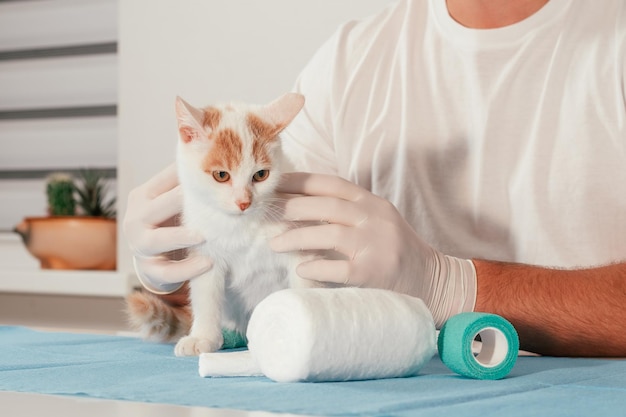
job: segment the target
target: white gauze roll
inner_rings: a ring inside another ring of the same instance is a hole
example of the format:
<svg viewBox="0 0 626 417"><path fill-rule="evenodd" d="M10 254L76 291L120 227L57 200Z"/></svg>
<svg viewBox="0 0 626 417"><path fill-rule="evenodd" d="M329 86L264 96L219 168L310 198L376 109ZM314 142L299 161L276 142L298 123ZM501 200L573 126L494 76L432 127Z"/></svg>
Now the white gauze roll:
<svg viewBox="0 0 626 417"><path fill-rule="evenodd" d="M342 381L412 376L417 374L425 363L433 356L436 350L436 332L432 315L421 299L389 291L373 289L339 288L335 289L290 289L277 292L269 296L256 307L250 320L247 333L249 351L263 373L273 380L283 382L308 381Z"/></svg>

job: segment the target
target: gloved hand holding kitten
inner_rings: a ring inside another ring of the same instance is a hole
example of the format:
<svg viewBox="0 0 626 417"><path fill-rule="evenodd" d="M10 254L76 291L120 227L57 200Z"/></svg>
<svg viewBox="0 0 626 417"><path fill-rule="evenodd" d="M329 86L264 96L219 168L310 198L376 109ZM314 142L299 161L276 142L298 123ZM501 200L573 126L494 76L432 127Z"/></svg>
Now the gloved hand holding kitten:
<svg viewBox="0 0 626 417"><path fill-rule="evenodd" d="M304 250L335 250L346 257L341 260L315 260L301 264L297 270L298 275L306 279L357 286L389 289L422 298L433 314L438 328L451 316L461 312L473 310L476 296L476 274L472 261L447 256L433 249L422 240L391 203L352 183L338 177L315 174L294 173L285 175L279 191L294 195L285 203L285 220L310 221L322 220L324 224L293 229L273 239L269 245L277 252ZM175 168L171 166L130 193L123 229L133 250L136 271L143 284L153 292L167 293L179 288L182 282L200 275L211 267L211 261L198 256L176 261L160 255L165 252L194 246L202 242L202 238L192 231L180 226L162 227L164 222L173 218L180 212L182 198L178 189Z"/></svg>
<svg viewBox="0 0 626 417"><path fill-rule="evenodd" d="M135 270L140 281L149 290L158 294L165 294L173 292L182 286L185 281L197 277L211 268L212 264L210 260L200 256L192 256L177 260L165 254L181 249L185 249L202 243L204 239L199 233L179 225L176 219L182 208L182 196L178 182L175 164L172 164L145 183L130 191L123 227L125 235L132 251Z"/></svg>
<svg viewBox="0 0 626 417"><path fill-rule="evenodd" d="M329 260L321 259L303 263L297 269L297 275L306 279L364 287L388 289L414 296L423 299L433 315L438 329L450 317L461 312L473 311L476 295L476 273L472 261L444 255L430 247L421 239L390 202L375 195L361 187L339 177L319 174L294 173L283 176L279 192L300 195L289 198L285 206L286 220L309 221L323 220L324 224L293 229L273 239L269 244L275 251L314 250L335 250L346 257L341 260Z"/></svg>

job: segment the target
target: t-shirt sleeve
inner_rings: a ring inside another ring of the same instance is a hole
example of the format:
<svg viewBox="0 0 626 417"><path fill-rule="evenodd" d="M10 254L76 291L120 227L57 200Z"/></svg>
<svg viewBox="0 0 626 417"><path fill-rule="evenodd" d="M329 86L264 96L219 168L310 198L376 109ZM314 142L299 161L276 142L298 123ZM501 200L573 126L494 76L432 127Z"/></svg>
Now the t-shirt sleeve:
<svg viewBox="0 0 626 417"><path fill-rule="evenodd" d="M339 92L334 85L337 62L337 48L339 33L337 32L317 51L298 77L293 90L305 96L305 106L292 122L280 135L283 149L286 159L287 170L313 172L337 175L337 165L333 132L335 108Z"/></svg>

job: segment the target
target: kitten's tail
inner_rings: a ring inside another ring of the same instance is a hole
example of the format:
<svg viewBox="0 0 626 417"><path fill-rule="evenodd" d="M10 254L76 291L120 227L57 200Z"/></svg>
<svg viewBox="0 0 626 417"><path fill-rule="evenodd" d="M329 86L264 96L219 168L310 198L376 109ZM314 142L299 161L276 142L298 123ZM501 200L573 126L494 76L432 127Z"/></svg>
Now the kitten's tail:
<svg viewBox="0 0 626 417"><path fill-rule="evenodd" d="M136 291L126 297L126 311L129 324L132 329L140 334L144 339L159 342L174 342L190 332L192 317L191 309L188 304L167 303L163 298L146 291Z"/></svg>

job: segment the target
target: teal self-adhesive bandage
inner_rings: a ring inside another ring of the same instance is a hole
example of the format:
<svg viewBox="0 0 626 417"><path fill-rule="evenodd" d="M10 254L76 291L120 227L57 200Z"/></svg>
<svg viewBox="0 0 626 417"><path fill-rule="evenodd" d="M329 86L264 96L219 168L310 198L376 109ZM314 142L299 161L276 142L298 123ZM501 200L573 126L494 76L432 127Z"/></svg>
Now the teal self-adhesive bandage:
<svg viewBox="0 0 626 417"><path fill-rule="evenodd" d="M238 332L232 330L226 329L222 329L222 333L224 341L222 347L223 350L230 349L241 348L247 346L247 341L245 337Z"/></svg>
<svg viewBox="0 0 626 417"><path fill-rule="evenodd" d="M508 375L516 362L519 346L519 339L517 333L511 323L498 315L483 313L462 313L449 318L441 329L438 340L438 349L440 357L444 364L453 371L461 375L477 379L500 379ZM481 339L481 346L479 351L475 354L472 348L475 339L479 334Z"/></svg>

